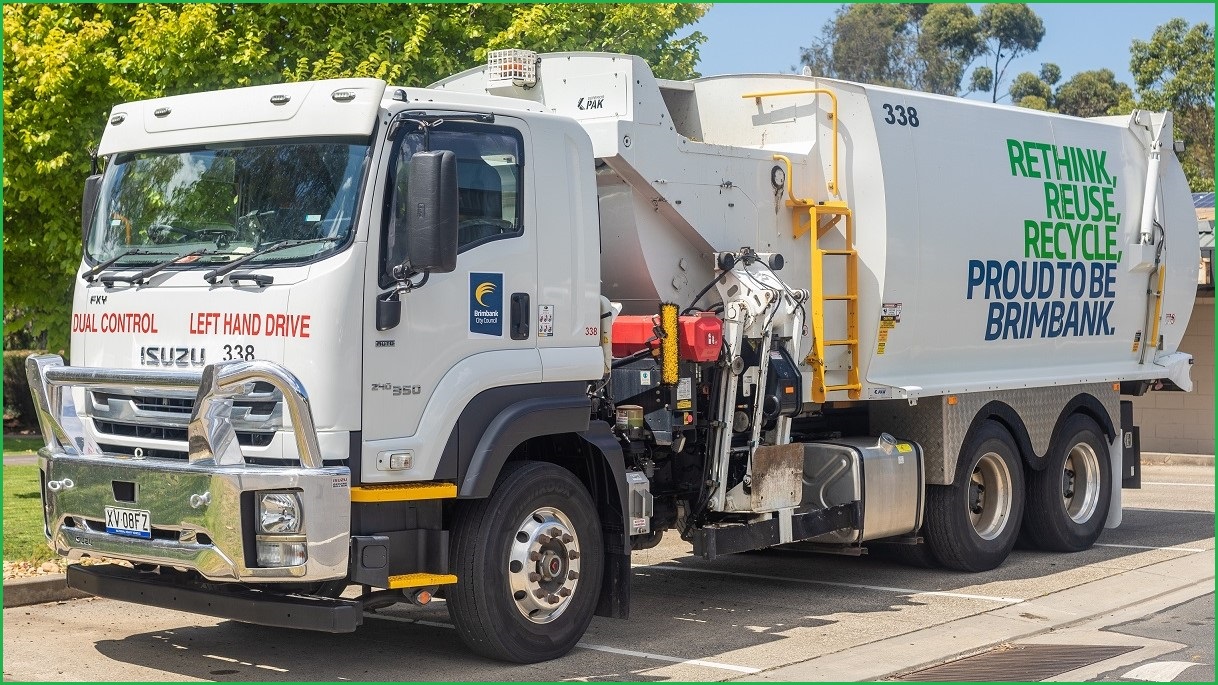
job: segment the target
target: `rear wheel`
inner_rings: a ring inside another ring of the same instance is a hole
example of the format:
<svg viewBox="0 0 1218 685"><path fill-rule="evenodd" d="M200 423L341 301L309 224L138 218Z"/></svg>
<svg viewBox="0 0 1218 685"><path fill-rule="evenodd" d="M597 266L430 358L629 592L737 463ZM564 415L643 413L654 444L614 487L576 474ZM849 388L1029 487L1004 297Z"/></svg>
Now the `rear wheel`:
<svg viewBox="0 0 1218 685"><path fill-rule="evenodd" d="M947 486L928 486L924 536L932 554L943 566L956 570L974 572L989 570L1001 564L1009 554L1017 538L1024 505L1024 489L1023 468L1013 438L1000 424L986 420L972 431L962 446L953 483Z"/></svg>
<svg viewBox="0 0 1218 685"><path fill-rule="evenodd" d="M1089 416L1076 414L1067 419L1058 436L1050 446L1045 469L1029 475L1028 504L1025 512L1024 529L1028 538L1037 548L1048 551L1073 552L1089 549L1101 533L1108 514L1112 485L1110 455L1103 431Z"/></svg>
<svg viewBox="0 0 1218 685"><path fill-rule="evenodd" d="M603 572L602 538L595 506L584 485L569 472L550 463L508 463L489 499L471 503L457 512L453 530L452 558L459 581L447 590L447 605L460 636L472 650L486 657L526 664L564 656L582 637L593 617Z"/></svg>

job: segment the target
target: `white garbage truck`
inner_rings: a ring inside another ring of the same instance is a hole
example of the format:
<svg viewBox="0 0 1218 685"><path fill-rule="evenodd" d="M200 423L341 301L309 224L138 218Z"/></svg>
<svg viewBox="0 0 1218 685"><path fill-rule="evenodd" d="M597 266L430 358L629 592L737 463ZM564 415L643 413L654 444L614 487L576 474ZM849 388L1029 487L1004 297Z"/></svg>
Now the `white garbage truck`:
<svg viewBox="0 0 1218 685"><path fill-rule="evenodd" d="M40 451L46 538L58 554L131 562L69 567L68 585L95 595L261 624L337 632L356 630L368 609L442 596L462 639L479 654L523 663L555 658L573 648L595 615L627 618L632 554L676 533L703 559L785 544L857 554L878 543L950 569L980 572L1002 564L1019 536L1042 550L1082 551L1121 519L1121 486L1137 485L1137 434L1127 397L1162 382L1190 390L1190 356L1177 350L1192 308L1200 252L1169 112L1085 119L797 74L726 76L679 82L657 79L642 59L621 54L508 51L427 87L395 87L371 78L313 81L174 96L114 106L96 152L105 169L85 181L82 260L73 297L70 366L57 356L32 357L27 367L47 445Z"/></svg>

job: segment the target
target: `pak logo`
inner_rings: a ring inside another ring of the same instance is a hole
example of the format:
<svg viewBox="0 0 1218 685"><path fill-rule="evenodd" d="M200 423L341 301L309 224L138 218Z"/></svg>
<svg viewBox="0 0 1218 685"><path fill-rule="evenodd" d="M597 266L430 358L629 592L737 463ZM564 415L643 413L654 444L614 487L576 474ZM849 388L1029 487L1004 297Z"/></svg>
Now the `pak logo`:
<svg viewBox="0 0 1218 685"><path fill-rule="evenodd" d="M602 94L598 96L591 96L580 98L577 104L577 109L582 110L602 109L603 107L604 96Z"/></svg>
<svg viewBox="0 0 1218 685"><path fill-rule="evenodd" d="M469 324L470 337L502 337L503 321L503 273L480 273L472 272L470 276L469 290L470 294L469 311L470 311Z"/></svg>

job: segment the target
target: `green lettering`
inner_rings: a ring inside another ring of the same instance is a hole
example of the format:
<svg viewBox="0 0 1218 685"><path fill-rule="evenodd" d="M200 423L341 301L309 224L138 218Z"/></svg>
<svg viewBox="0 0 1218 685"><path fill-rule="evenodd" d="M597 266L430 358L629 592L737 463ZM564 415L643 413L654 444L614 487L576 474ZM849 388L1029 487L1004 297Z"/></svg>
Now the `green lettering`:
<svg viewBox="0 0 1218 685"><path fill-rule="evenodd" d="M1080 235L1080 229L1079 224L1073 224L1071 225L1067 225L1067 231L1070 237L1071 245L1071 252L1070 259L1078 259L1078 246ZM1074 230L1071 230L1072 226Z"/></svg>
<svg viewBox="0 0 1218 685"><path fill-rule="evenodd" d="M1027 161L1027 178L1041 178L1041 176L1035 169L1034 164L1036 160L1033 156L1033 151L1038 145L1029 141L1022 141L1024 157Z"/></svg>
<svg viewBox="0 0 1218 685"><path fill-rule="evenodd" d="M1024 161L1023 150L1019 141L1009 138L1006 142L1008 150L1012 176L1016 176L1021 175L1027 178L1028 174ZM1018 168L1020 173L1016 173Z"/></svg>
<svg viewBox="0 0 1218 685"><path fill-rule="evenodd" d="M1057 222L1054 227L1054 255L1059 259L1063 260L1068 258L1068 255L1060 249L1061 240L1060 239L1060 233L1064 230L1067 232L1068 238L1070 225L1066 222Z"/></svg>
<svg viewBox="0 0 1218 685"><path fill-rule="evenodd" d="M1098 255L1088 250L1087 241L1087 236L1089 231L1093 234L1097 234L1097 228L1095 224L1086 224L1081 226L1080 237L1080 242L1082 250L1083 258L1087 260L1094 260Z"/></svg>
<svg viewBox="0 0 1218 685"><path fill-rule="evenodd" d="M1072 181L1076 180L1074 176L1070 158L1070 147L1062 147L1060 155L1057 146L1053 146L1053 152L1055 167L1055 174L1058 179L1063 178L1062 169L1065 168L1065 176L1067 180Z"/></svg>
<svg viewBox="0 0 1218 685"><path fill-rule="evenodd" d="M1062 213L1061 218L1071 220L1077 218L1074 213L1071 207L1077 205L1077 200L1076 193L1077 187L1072 184L1064 184L1060 184L1061 190L1061 196Z"/></svg>
<svg viewBox="0 0 1218 685"><path fill-rule="evenodd" d="M1097 181L1094 166L1091 161L1085 150L1075 148L1075 157L1076 161L1079 166L1079 180L1085 180L1090 183L1096 183Z"/></svg>
<svg viewBox="0 0 1218 685"><path fill-rule="evenodd" d="M1038 244L1039 234L1038 230L1039 226L1035 220L1025 220L1024 224L1025 236L1025 258L1040 258L1041 256Z"/></svg>
<svg viewBox="0 0 1218 685"><path fill-rule="evenodd" d="M1053 254L1054 250L1052 241L1053 237L1052 233L1053 225L1053 221L1040 221L1041 237L1041 254L1046 258Z"/></svg>
<svg viewBox="0 0 1218 685"><path fill-rule="evenodd" d="M1046 212L1046 216L1050 218L1062 218L1060 206L1060 191L1056 184L1049 182L1045 182L1044 185Z"/></svg>
<svg viewBox="0 0 1218 685"><path fill-rule="evenodd" d="M1103 205L1103 221L1107 223L1119 223L1118 215L1114 216L1111 212L1115 207L1115 203L1112 198L1114 193L1114 189L1110 187L1103 187L1101 192Z"/></svg>
<svg viewBox="0 0 1218 685"><path fill-rule="evenodd" d="M1119 262L1121 254L1119 251L1115 253L1113 251L1117 243L1115 236L1118 227L1114 225L1105 225L1105 257L1107 261Z"/></svg>

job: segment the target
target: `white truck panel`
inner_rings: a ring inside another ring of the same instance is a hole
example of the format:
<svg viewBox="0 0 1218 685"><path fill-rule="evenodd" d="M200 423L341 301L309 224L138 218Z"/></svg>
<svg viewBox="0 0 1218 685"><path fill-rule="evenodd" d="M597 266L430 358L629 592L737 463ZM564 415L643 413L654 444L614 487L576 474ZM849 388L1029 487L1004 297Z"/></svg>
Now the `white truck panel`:
<svg viewBox="0 0 1218 685"><path fill-rule="evenodd" d="M113 107L98 150L100 156L145 149L182 147L216 142L327 136L369 136L373 130L386 86L378 79L334 79L328 80L248 87L222 91L171 96L152 100L127 103ZM344 94L335 99L335 93L351 94L349 100Z"/></svg>
<svg viewBox="0 0 1218 685"><path fill-rule="evenodd" d="M854 212L858 269L860 360L851 360L845 346L825 350L831 384L857 363L867 399L906 398L946 393L1168 377L1188 388L1187 359L1174 355L1190 314L1198 255L1184 177L1170 147L1170 125L1164 135L1156 218L1167 233L1166 280L1160 320L1162 347L1143 357L1141 348L1151 329L1146 291L1155 248L1137 244L1149 163L1151 114L1088 120L948 97L793 75L728 76L681 83L655 80L641 59L605 54L542 55L534 88L488 85L482 68L463 72L432 86L447 91L512 95L582 121L600 161L603 290L629 313L652 313L660 300L686 305L711 275L711 252L748 246L786 256L782 279L793 288L809 288L811 281L808 238L792 239L789 212L769 181L775 152L791 158L795 196L828 201L833 158L828 96L815 94L745 95L813 88L831 89L838 97L838 193ZM826 338L846 338L844 304L825 304ZM844 261L829 257L824 268L825 293L840 292L844 284ZM1062 158L1062 179L1037 171L1040 153ZM841 247L840 226L824 236L822 247ZM1015 279L1030 268L1032 272L1021 294Z"/></svg>

